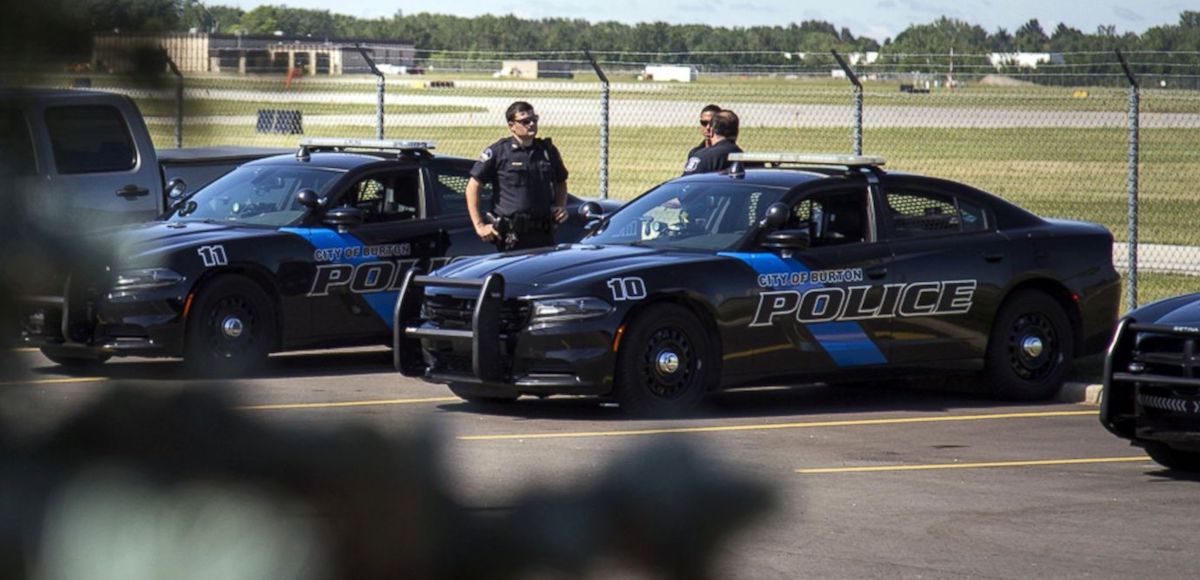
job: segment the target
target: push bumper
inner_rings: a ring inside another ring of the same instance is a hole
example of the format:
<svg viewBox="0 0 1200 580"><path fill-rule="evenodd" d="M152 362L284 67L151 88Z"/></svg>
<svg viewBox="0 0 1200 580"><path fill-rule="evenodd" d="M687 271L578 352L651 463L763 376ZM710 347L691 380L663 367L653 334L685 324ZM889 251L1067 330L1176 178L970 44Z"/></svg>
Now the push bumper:
<svg viewBox="0 0 1200 580"><path fill-rule="evenodd" d="M610 392L612 383L612 335L599 324L562 326L532 330L525 328L525 320L513 315L511 300L507 305L504 296L504 278L499 274L492 274L481 280L439 278L419 275L410 270L403 284L394 312L394 361L396 369L404 375L436 383L465 385L481 395L497 396L573 394L578 395L602 395ZM470 322L465 328L444 328L421 316L426 290L430 286L471 296Z"/></svg>
<svg viewBox="0 0 1200 580"><path fill-rule="evenodd" d="M61 295L42 295L24 296L18 299L20 342L26 346L98 355L121 356L177 356L182 352L183 336L183 301L174 297L146 294L134 296L102 297L68 291Z"/></svg>
<svg viewBox="0 0 1200 580"><path fill-rule="evenodd" d="M1137 442L1158 441L1180 448L1200 451L1200 330L1189 327L1140 323L1125 318L1119 324L1105 362L1104 388L1100 416L1102 424L1114 434Z"/></svg>

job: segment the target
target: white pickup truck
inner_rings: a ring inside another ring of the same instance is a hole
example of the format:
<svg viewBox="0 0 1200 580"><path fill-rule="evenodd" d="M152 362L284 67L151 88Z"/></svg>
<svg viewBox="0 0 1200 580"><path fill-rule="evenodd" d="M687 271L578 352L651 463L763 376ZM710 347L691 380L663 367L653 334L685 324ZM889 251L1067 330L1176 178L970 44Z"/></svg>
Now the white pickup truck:
<svg viewBox="0 0 1200 580"><path fill-rule="evenodd" d="M39 89L0 89L0 170L13 177L12 190L19 194L27 215L54 224L65 224L76 230L152 220L169 206L170 189L193 191L247 161L292 150L275 148L237 147L156 150L137 105L127 96L97 91Z"/></svg>

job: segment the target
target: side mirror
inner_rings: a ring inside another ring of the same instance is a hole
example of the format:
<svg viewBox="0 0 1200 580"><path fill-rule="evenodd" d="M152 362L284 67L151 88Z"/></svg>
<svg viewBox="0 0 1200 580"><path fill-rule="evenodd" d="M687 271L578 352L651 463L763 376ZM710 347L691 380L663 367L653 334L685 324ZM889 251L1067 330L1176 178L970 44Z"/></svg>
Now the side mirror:
<svg viewBox="0 0 1200 580"><path fill-rule="evenodd" d="M578 213L588 221L600 219L604 217L603 207L598 203L594 201L588 201L579 206Z"/></svg>
<svg viewBox="0 0 1200 580"><path fill-rule="evenodd" d="M792 251L793 250L803 250L811 247L811 238L807 230L795 229L786 229L784 230L779 230L768 233L764 238L761 245L766 248Z"/></svg>
<svg viewBox="0 0 1200 580"><path fill-rule="evenodd" d="M324 224L335 226L339 232L345 233L349 228L363 224L364 219L362 211L357 208L349 207L337 207L326 212L322 220Z"/></svg>
<svg viewBox="0 0 1200 580"><path fill-rule="evenodd" d="M759 224L761 228L777 229L785 225L790 217L790 208L785 204L777 202L769 206Z"/></svg>
<svg viewBox="0 0 1200 580"><path fill-rule="evenodd" d="M169 206L173 209L178 207L184 198L187 191L187 183L182 179L177 177L169 180L165 186L166 195L169 202Z"/></svg>
<svg viewBox="0 0 1200 580"><path fill-rule="evenodd" d="M315 190L305 188L297 192L297 201L302 205L310 209L316 209L323 206L326 202L325 198L321 197Z"/></svg>

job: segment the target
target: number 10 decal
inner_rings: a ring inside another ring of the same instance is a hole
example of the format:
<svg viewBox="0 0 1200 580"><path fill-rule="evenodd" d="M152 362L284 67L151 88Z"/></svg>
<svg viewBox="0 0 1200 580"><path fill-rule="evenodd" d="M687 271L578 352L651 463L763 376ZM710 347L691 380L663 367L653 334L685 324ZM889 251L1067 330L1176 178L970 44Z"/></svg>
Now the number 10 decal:
<svg viewBox="0 0 1200 580"><path fill-rule="evenodd" d="M625 278L614 278L609 280L606 284L612 291L614 301L639 300L646 297L646 290L645 285L642 279L638 277L629 277Z"/></svg>

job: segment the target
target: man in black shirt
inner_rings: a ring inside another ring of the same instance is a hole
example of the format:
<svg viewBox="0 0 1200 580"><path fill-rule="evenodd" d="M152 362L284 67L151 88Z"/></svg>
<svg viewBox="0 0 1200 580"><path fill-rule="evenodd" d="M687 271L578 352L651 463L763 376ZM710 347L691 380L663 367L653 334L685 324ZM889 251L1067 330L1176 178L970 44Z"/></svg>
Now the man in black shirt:
<svg viewBox="0 0 1200 580"><path fill-rule="evenodd" d="M557 149L549 139L537 139L538 117L529 103L517 100L506 110L506 119L511 136L497 141L484 150L472 169L466 192L468 210L477 234L484 242L494 243L503 251L552 245L554 228L566 220L567 184L568 172ZM491 183L494 194L492 209L486 213L479 207L483 183Z"/></svg>
<svg viewBox="0 0 1200 580"><path fill-rule="evenodd" d="M699 151L707 147L711 146L711 133L710 124L715 113L721 111L720 106L713 104L709 104L704 107L700 113L699 123L701 128L702 140L699 145L692 148L688 153L687 157L690 158Z"/></svg>
<svg viewBox="0 0 1200 580"><path fill-rule="evenodd" d="M706 148L693 150L687 161L683 172L684 176L694 174L721 171L729 165L727 158L730 153L743 151L736 144L739 128L739 119L733 111L723 110L714 114L709 128L712 135L712 144Z"/></svg>

